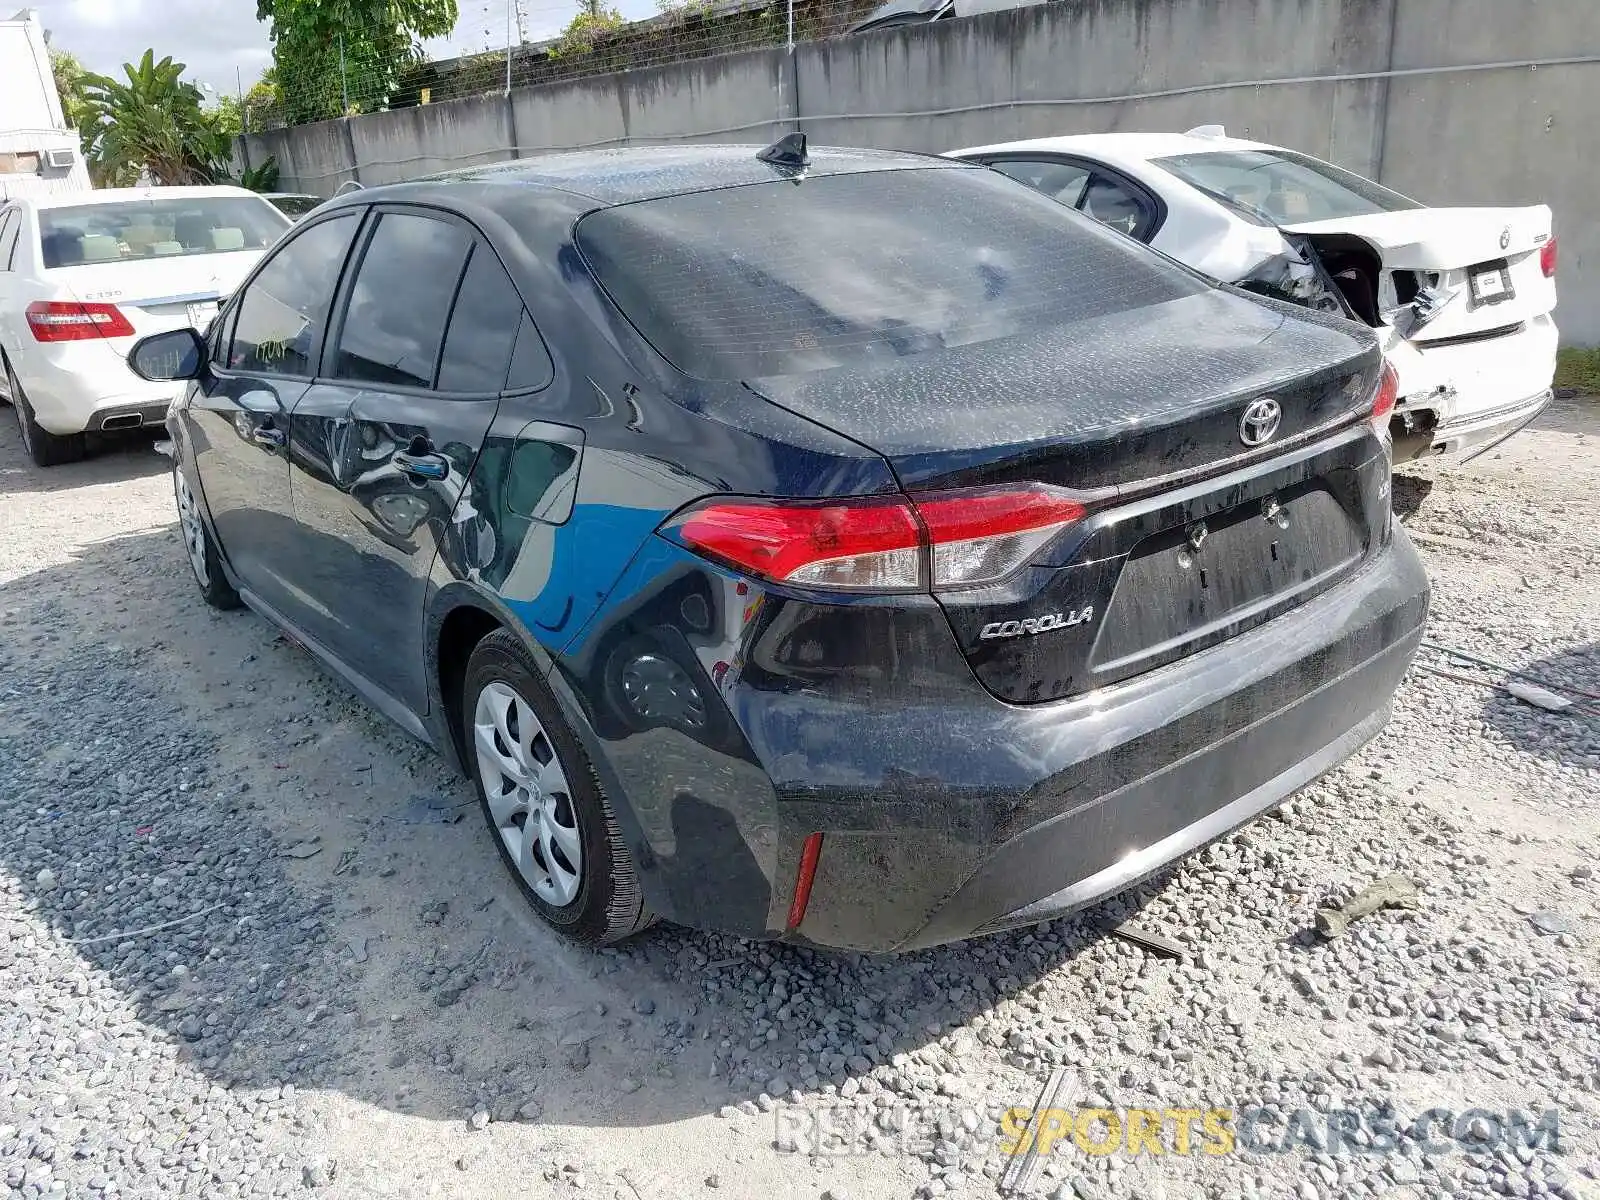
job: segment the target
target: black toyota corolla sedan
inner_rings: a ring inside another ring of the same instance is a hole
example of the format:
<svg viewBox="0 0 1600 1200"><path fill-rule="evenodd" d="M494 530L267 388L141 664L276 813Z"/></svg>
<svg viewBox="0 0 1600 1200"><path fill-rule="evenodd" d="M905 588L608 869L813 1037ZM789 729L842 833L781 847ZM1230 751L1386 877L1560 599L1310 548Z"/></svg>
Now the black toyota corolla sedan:
<svg viewBox="0 0 1600 1200"><path fill-rule="evenodd" d="M493 840L539 915L576 939L612 942L658 918L755 937L875 951L924 946L1053 918L1110 895L1250 820L1349 755L1382 726L1425 619L1429 585L1413 549L1391 519L1386 425L1394 389L1370 330L1216 286L998 173L952 161L858 150L812 150L793 137L776 146L681 146L539 158L345 195L322 205L273 248L208 329L147 338L133 358L146 377L193 380L169 418L182 539L204 599L220 608L244 603L294 636L379 709L474 778Z"/></svg>

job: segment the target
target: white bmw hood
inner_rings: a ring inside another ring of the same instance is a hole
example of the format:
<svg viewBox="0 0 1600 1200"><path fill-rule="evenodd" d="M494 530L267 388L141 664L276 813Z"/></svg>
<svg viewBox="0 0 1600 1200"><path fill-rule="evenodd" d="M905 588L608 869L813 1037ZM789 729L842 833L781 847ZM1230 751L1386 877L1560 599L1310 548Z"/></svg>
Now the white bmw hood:
<svg viewBox="0 0 1600 1200"><path fill-rule="evenodd" d="M1514 208L1425 208L1280 226L1285 232L1311 235L1344 234L1360 237L1379 251L1387 268L1435 271L1445 271L1523 254L1540 248L1552 234L1552 212L1547 205Z"/></svg>

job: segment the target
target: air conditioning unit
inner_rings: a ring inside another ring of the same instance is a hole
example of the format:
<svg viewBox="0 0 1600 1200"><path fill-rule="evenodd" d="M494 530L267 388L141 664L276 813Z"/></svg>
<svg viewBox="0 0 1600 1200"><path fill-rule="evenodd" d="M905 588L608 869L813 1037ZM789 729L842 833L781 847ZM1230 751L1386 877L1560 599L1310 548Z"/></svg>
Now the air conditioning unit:
<svg viewBox="0 0 1600 1200"><path fill-rule="evenodd" d="M76 159L76 152L71 148L61 148L49 149L44 152L45 162L48 167L54 169L70 169L74 166Z"/></svg>

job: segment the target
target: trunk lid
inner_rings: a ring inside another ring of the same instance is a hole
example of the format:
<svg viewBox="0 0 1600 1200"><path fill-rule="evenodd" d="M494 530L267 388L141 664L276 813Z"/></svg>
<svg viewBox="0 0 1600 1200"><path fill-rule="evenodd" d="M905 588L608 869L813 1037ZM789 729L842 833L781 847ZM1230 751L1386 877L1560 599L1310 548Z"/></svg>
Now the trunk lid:
<svg viewBox="0 0 1600 1200"><path fill-rule="evenodd" d="M909 493L963 486L1039 482L1072 489L1089 502L1090 514L1040 551L1020 572L997 584L937 593L973 672L998 698L1018 703L1052 700L1126 679L1237 634L1307 600L1354 570L1387 536L1387 459L1366 418L1382 360L1373 334L1350 322L1216 291L1028 336L919 355L877 372L829 372L747 382L753 391L883 453ZM1276 433L1254 448L1240 440L1245 409L1265 396L1277 401L1281 415Z"/></svg>
<svg viewBox="0 0 1600 1200"><path fill-rule="evenodd" d="M1348 238L1365 244L1380 264L1381 278L1374 280L1379 311L1409 338L1418 342L1467 337L1510 328L1553 311L1556 303L1555 280L1544 273L1540 255L1553 236L1551 209L1543 205L1515 208L1431 208L1406 210L1282 226L1284 232L1307 237L1327 262L1349 248Z"/></svg>
<svg viewBox="0 0 1600 1200"><path fill-rule="evenodd" d="M877 369L854 368L746 381L753 392L884 454L907 490L1027 480L1106 495L1191 471L1220 470L1251 452L1239 437L1244 407L1265 394L1279 400L1282 420L1269 443L1280 448L1323 431L1369 399L1378 361L1374 335L1351 323L1282 304L1211 290L1142 309L1057 326L1037 333L914 355Z"/></svg>
<svg viewBox="0 0 1600 1200"><path fill-rule="evenodd" d="M144 336L192 325L204 333L220 303L226 300L260 259L263 250L246 250L58 267L47 272L47 278L61 290L62 299L115 304L135 330L132 336L102 339L119 357L125 358L135 343Z"/></svg>

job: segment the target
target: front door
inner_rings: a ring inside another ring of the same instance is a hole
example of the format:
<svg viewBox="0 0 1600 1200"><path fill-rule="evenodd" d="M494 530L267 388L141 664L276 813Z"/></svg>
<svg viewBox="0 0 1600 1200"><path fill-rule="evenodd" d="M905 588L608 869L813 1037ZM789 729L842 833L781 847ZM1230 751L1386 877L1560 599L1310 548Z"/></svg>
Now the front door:
<svg viewBox="0 0 1600 1200"><path fill-rule="evenodd" d="M195 385L180 413L219 544L241 587L287 618L298 621L302 590L296 581L294 515L291 500L287 451L291 412L309 385L341 268L361 220L354 212L307 226L276 248L244 290L214 337L210 370Z"/></svg>
<svg viewBox="0 0 1600 1200"><path fill-rule="evenodd" d="M503 392L522 305L494 251L467 225L435 212L386 206L371 227L333 323L321 375L295 406L291 426L292 487L314 623L306 629L349 667L419 715L427 710L423 624L434 561L449 535L457 506Z"/></svg>

